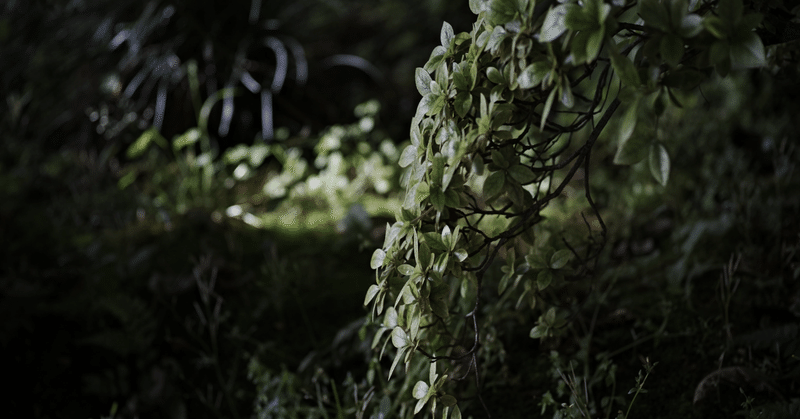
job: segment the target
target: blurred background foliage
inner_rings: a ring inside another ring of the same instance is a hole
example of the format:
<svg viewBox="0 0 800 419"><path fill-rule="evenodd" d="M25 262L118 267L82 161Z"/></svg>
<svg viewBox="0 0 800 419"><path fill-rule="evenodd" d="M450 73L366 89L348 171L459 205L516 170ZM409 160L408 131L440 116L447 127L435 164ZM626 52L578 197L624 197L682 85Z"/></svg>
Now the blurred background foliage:
<svg viewBox="0 0 800 419"><path fill-rule="evenodd" d="M393 417L403 406L385 395L411 389L386 387L386 365L369 350L372 330L364 327L363 293L372 280L368 259L399 204L399 156L419 97L412 76L438 43L441 21L448 20L458 32L469 30L474 19L465 2L380 0L208 1L9 0L1 7L0 142L0 316L0 349L9 367L5 411L9 417L128 417ZM728 417L736 412L790 415L798 396L800 206L797 140L797 45L776 45L768 51L776 67L702 85L702 93L680 98L685 108L671 108L658 125L675 167L666 188L654 183L646 166L613 167L614 141L599 144L594 183L612 235L595 284L573 284L558 291L575 313L568 334L542 345L516 333L514 301L498 304L495 335L486 337L483 365L496 366L480 387L486 404L500 417L569 415L576 393L559 373L572 365L598 400L595 417L623 408L613 388L631 388L644 356L660 363L647 380L652 391L636 400L633 417L664 417L665 404L679 417ZM554 235L578 222L567 202L550 208ZM473 398L464 411L481 418L484 408ZM586 324L597 322L597 332L586 336Z"/></svg>

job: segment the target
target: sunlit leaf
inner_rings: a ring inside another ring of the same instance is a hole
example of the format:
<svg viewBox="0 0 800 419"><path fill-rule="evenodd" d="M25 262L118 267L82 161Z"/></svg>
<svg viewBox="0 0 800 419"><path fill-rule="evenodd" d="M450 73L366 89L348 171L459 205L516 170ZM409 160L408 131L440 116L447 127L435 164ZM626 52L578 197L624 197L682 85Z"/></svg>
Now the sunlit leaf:
<svg viewBox="0 0 800 419"><path fill-rule="evenodd" d="M414 268L411 265L407 264L402 264L396 268L401 275L407 276L410 275L414 272Z"/></svg>
<svg viewBox="0 0 800 419"><path fill-rule="evenodd" d="M440 37L441 45L446 48L449 47L450 43L454 38L454 31L452 27L449 23L445 21L441 29L440 33Z"/></svg>
<svg viewBox="0 0 800 419"><path fill-rule="evenodd" d="M412 394L415 399L422 399L426 396L429 389L429 385L423 381L418 381L415 385L412 391Z"/></svg>
<svg viewBox="0 0 800 419"><path fill-rule="evenodd" d="M381 249L376 249L373 254L371 260L370 264L372 269L376 269L380 268L383 264L385 257L385 252Z"/></svg>
<svg viewBox="0 0 800 419"><path fill-rule="evenodd" d="M392 342L395 347L399 349L407 346L408 342L408 338L406 332L402 328L398 326L393 329L392 334Z"/></svg>
<svg viewBox="0 0 800 419"><path fill-rule="evenodd" d="M415 80L416 86L420 94L424 96L431 93L430 84L431 86L432 79L429 73L425 69L421 68L416 68L415 73Z"/></svg>
<svg viewBox="0 0 800 419"><path fill-rule="evenodd" d="M368 288L363 305L365 306L369 304L374 298L378 293L380 289L377 285L373 284Z"/></svg>
<svg viewBox="0 0 800 419"><path fill-rule="evenodd" d="M563 4L550 9L543 22L539 36L539 42L551 42L563 34L567 29L565 22L565 16L567 12L567 8Z"/></svg>

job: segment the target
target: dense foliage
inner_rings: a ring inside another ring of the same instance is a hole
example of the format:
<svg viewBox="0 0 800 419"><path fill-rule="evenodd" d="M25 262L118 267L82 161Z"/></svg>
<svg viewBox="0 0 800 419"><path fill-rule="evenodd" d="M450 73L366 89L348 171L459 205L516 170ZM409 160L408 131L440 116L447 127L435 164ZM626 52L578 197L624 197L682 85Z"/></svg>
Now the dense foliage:
<svg viewBox="0 0 800 419"><path fill-rule="evenodd" d="M418 413L428 405L435 416L461 418L458 400L472 393L481 399L481 377L490 374L484 365L503 361L497 328L504 317L517 317L521 328L528 324L530 338L548 340L564 338L580 309L560 297L565 290L604 275L595 265L609 234L600 206L595 202L592 153L607 125L616 119L616 143L614 163L629 165L645 160L655 181L666 186L671 171L669 146L680 147L683 141L661 125L670 106L681 108L686 96L713 76L726 77L734 70L766 66L767 57L761 38L754 32L763 16L745 10L740 0L701 3L682 0L605 3L599 0L560 3L506 0L484 1L470 1L470 9L479 16L470 33L456 33L447 22L441 27L441 43L414 76L422 97L411 125L411 144L403 150L399 165L408 168L402 179L406 194L396 222L388 227L383 247L374 252L371 265L376 271L376 284L369 287L365 300L380 324L373 341L373 347L394 346L394 359L387 373L390 381L398 366L403 366L415 403L401 405L400 417ZM597 400L590 399L573 373L558 370L573 392L572 403L557 415L586 416L598 410ZM465 393L451 383L474 375L476 388ZM564 198L558 217L547 207ZM602 368L609 368L609 357L596 354ZM669 282L680 282L683 272L675 272ZM558 406L549 395L541 404ZM637 381L636 395L648 375ZM403 390L395 397L408 400ZM609 200L617 194L605 189ZM603 407L613 408L607 397ZM732 261L727 274L736 270Z"/></svg>

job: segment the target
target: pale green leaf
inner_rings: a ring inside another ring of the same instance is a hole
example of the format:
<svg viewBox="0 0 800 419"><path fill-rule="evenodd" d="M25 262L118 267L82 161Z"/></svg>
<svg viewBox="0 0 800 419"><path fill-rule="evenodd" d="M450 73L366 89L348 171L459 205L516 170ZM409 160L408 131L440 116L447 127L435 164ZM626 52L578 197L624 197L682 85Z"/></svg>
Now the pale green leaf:
<svg viewBox="0 0 800 419"><path fill-rule="evenodd" d="M399 160L399 166L405 168L412 164L416 159L416 155L417 147L413 145L408 145L403 151Z"/></svg>
<svg viewBox="0 0 800 419"><path fill-rule="evenodd" d="M431 85L432 79L429 73L425 69L421 68L416 68L415 73L415 80L416 86L420 94L424 96L431 93Z"/></svg>
<svg viewBox="0 0 800 419"><path fill-rule="evenodd" d="M366 294L364 302L364 306L368 305L374 298L378 293L380 289L377 285L373 284L368 288L368 290Z"/></svg>
<svg viewBox="0 0 800 419"><path fill-rule="evenodd" d="M407 264L402 264L396 268L401 275L407 276L410 275L414 272L414 268L411 265Z"/></svg>
<svg viewBox="0 0 800 419"><path fill-rule="evenodd" d="M398 326L393 329L392 334L392 342L395 347L399 349L404 347L408 345L408 338L406 332L402 328Z"/></svg>
<svg viewBox="0 0 800 419"><path fill-rule="evenodd" d="M398 324L398 313L394 307L390 306L387 310L385 316L384 314L384 319L383 326L389 329L394 329Z"/></svg>
<svg viewBox="0 0 800 419"><path fill-rule="evenodd" d="M454 38L454 31L452 27L449 23L445 21L441 29L440 36L441 45L446 48L448 48L451 42Z"/></svg>
<svg viewBox="0 0 800 419"><path fill-rule="evenodd" d="M373 253L371 260L370 265L372 269L377 269L383 266L384 260L386 255L384 251L381 249L376 249Z"/></svg>
<svg viewBox="0 0 800 419"><path fill-rule="evenodd" d="M566 6L562 4L554 8L551 8L545 18L539 34L539 41L547 43L556 39L564 33L567 29L565 22L565 16L567 12Z"/></svg>
<svg viewBox="0 0 800 419"><path fill-rule="evenodd" d="M415 385L412 391L412 394L415 399L424 399L427 394L429 386L426 382L422 381L418 381ZM419 411L415 412L416 413Z"/></svg>
<svg viewBox="0 0 800 419"><path fill-rule="evenodd" d="M405 349L402 349L398 350L389 371L388 377L390 380L394 370L405 353Z"/></svg>

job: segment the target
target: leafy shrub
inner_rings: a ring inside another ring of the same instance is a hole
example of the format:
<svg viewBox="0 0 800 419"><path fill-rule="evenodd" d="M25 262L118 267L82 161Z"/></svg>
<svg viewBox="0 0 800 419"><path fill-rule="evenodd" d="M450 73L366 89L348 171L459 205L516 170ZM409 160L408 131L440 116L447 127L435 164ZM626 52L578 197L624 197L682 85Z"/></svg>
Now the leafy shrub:
<svg viewBox="0 0 800 419"><path fill-rule="evenodd" d="M416 69L415 80L422 98L410 128L411 144L403 150L399 165L407 168L401 181L406 193L396 222L389 227L382 247L374 252L371 263L377 282L369 287L364 301L379 325L372 345L395 352L388 374L390 381L405 370L403 392L392 394L402 406L400 417L416 414L428 405L434 416L461 417L462 400L478 397L489 364L502 361L504 351L498 335L503 318L512 317L529 329L529 337L555 343L564 337L577 308L561 297L577 284L597 279L596 264L609 232L592 192L597 189L592 158L600 143L616 141L613 163L630 166L644 160L650 174L660 185L667 185L671 166L669 149L680 147L680 139L667 137L660 122L715 73L723 78L735 70L764 66L768 60L762 41L754 31L762 17L744 10L741 0L702 3L678 0L605 3L599 0L560 3L505 0L473 0L469 6L478 17L470 33L456 33L446 22L441 29L441 45L436 47L424 67ZM474 386L453 383L471 375L476 379ZM614 136L607 133L606 127L616 127ZM505 332L520 336L513 326ZM572 417L578 411L557 413Z"/></svg>

